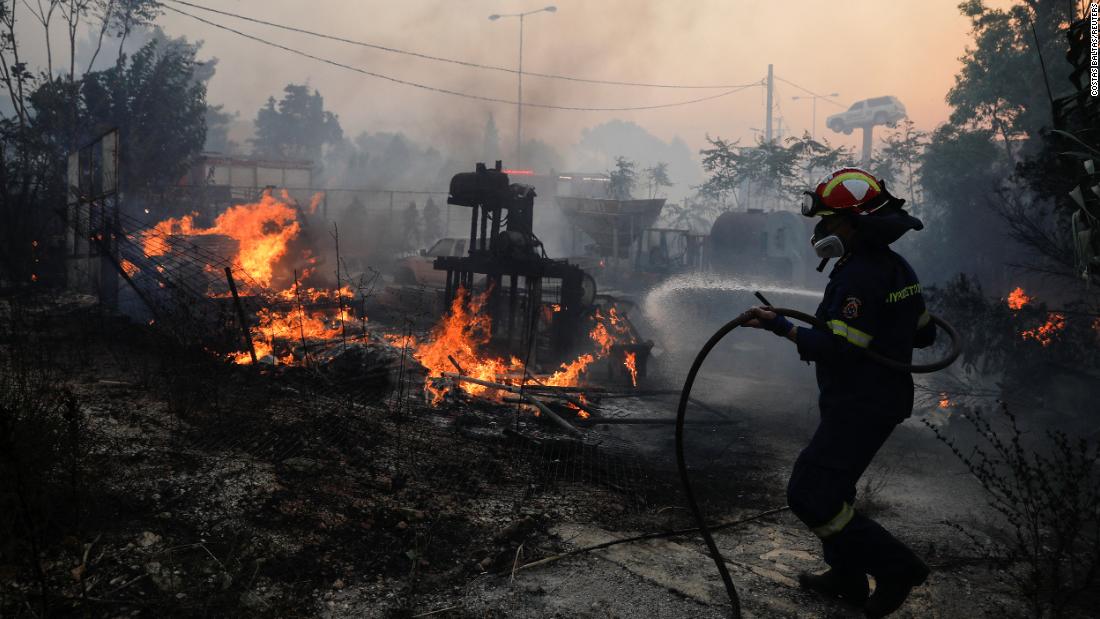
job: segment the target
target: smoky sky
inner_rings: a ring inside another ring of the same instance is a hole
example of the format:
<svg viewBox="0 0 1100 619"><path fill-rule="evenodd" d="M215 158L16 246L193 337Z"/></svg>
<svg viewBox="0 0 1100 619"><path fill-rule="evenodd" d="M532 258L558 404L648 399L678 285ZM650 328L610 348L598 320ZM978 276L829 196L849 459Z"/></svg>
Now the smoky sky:
<svg viewBox="0 0 1100 619"><path fill-rule="evenodd" d="M525 70L616 80L697 84L738 84L761 80L771 62L779 76L820 93L838 92L842 103L887 94L901 98L919 129L931 129L948 118L949 110L944 101L969 40L967 19L958 13L958 0L885 0L769 2L742 0L554 0L558 12L533 14L525 20L524 65ZM401 131L418 140L451 148L480 138L487 112L494 113L503 143L514 140L515 106L460 99L371 78L274 49L168 11L158 22L168 34L204 42L200 57L218 57L217 74L209 85L209 101L241 114L233 138L243 142L257 109L287 83L306 83L320 91L350 137L362 131ZM503 0L421 1L331 0L196 0L199 4L353 39L480 63L513 66L517 65L518 20L487 20L489 14L527 11L545 6L544 2ZM754 128L764 129L764 89L753 88L715 100L671 109L629 112L574 112L525 108L524 137L544 140L564 151L579 140L582 130L616 118L635 122L666 141L678 136L694 150L704 146L706 134L751 142ZM449 89L507 99L516 98L516 76L427 61L288 32L180 7L242 31L367 70ZM649 89L574 83L525 77L525 101L595 107L647 105L686 100L721 91ZM791 98L806 93L779 81L776 90L777 111L789 136L811 128L811 101ZM824 129L824 118L843 109L820 100L817 104L817 132L837 144L857 145L858 133L846 137ZM986 3L1004 7L1008 0ZM55 48L64 42L58 31Z"/></svg>

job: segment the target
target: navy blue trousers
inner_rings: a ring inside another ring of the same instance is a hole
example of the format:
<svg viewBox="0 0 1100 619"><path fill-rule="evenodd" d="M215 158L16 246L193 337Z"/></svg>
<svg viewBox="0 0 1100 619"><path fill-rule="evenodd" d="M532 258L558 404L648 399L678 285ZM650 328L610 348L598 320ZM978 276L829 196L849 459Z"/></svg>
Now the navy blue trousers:
<svg viewBox="0 0 1100 619"><path fill-rule="evenodd" d="M813 437L796 461L787 489L788 503L793 513L817 534L828 529L822 539L825 562L835 569L873 575L876 579L896 577L905 578L923 568L923 563L911 550L872 519L858 512L850 513L856 497L857 483L877 452L897 425L891 421L875 421L864 413L823 411L819 425Z"/></svg>

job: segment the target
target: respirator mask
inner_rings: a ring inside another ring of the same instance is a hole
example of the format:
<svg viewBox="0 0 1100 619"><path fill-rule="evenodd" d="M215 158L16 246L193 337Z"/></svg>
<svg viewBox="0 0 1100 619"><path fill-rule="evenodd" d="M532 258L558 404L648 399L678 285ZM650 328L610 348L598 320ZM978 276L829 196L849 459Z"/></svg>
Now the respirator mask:
<svg viewBox="0 0 1100 619"><path fill-rule="evenodd" d="M835 233L843 223L839 217L836 221L830 221L831 218L822 218L815 226L813 234L810 240L817 256L825 260L844 257L847 249L840 237Z"/></svg>

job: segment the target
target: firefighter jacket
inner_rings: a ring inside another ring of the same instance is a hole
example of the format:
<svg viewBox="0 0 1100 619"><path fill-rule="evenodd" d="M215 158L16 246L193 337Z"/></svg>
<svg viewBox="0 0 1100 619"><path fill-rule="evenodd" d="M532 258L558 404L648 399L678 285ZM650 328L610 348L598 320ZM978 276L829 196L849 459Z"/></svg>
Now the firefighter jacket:
<svg viewBox="0 0 1100 619"><path fill-rule="evenodd" d="M865 348L902 363L911 363L913 349L930 346L935 338L935 325L931 323L916 275L905 259L885 246L863 246L842 258L831 271L823 299L815 315L828 325L828 331L798 327L797 346L801 359L814 362L820 392L819 407L822 414L855 414L896 424L911 414L913 403L913 379L909 372L890 369L863 354Z"/></svg>

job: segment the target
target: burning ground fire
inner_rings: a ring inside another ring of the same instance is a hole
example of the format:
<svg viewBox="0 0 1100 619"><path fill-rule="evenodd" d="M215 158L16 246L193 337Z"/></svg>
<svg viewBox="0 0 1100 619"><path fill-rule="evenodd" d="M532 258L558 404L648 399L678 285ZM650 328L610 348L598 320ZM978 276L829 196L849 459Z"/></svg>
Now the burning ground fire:
<svg viewBox="0 0 1100 619"><path fill-rule="evenodd" d="M195 227L192 214L160 221L144 239L144 253L148 256L162 255L170 249L161 239L172 235L201 236L221 234L237 241L238 249L232 260L261 285L267 287L272 286L276 265L286 255L290 241L297 237L301 229L295 209L287 203L289 199L284 190L282 202L266 191L258 202L233 206L217 217L212 228Z"/></svg>
<svg viewBox="0 0 1100 619"><path fill-rule="evenodd" d="M354 296L354 291L345 285L340 291L317 290L309 287L296 292L293 288L277 292L276 296L288 304L294 304L290 310L260 309L257 313L257 324L253 326L253 344L257 357L275 356L275 341L301 341L304 349L306 341L339 339L344 333L344 326L353 320L346 308L341 305L334 315L330 312L305 309L301 304L328 301L339 303ZM248 364L252 360L247 352L233 354L233 361L240 364ZM292 364L296 361L292 352L278 359L282 364Z"/></svg>
<svg viewBox="0 0 1100 619"><path fill-rule="evenodd" d="M613 345L628 339L633 341L623 320L613 307L606 316L598 311L594 317L596 323L589 335L597 347L597 352L582 354L570 362L561 364L557 370L548 376L533 376L522 360L512 355L508 360L485 353L492 336L492 327L489 315L483 311L490 291L470 296L462 291L456 296L448 312L432 330L426 341L418 342L415 337L406 335L387 335L386 339L392 346L410 349L413 357L428 370L425 389L433 406L440 404L452 387L440 381L445 372L459 371L464 375L484 381L517 385L527 376L525 384L562 387L578 386L592 363L609 355ZM458 387L470 396L487 396L490 388L476 383L460 382ZM582 417L587 416L583 411L577 411Z"/></svg>
<svg viewBox="0 0 1100 619"><path fill-rule="evenodd" d="M141 235L140 241L144 255L155 259L173 252L173 238L205 237L218 242L221 249L231 248L225 257L250 278L254 286L242 281L242 294L262 295L271 303L257 312L256 323L251 326L253 346L258 360L266 358L285 364L296 363L294 352L277 355L276 342L300 342L305 356L310 341L335 339L343 336L345 324L351 320L345 303L355 295L348 285L336 291L302 286L300 281L308 278L316 261L307 249L299 256L291 256L291 244L300 234L302 226L291 198L284 190L278 199L268 190L256 202L234 205L218 216L210 228L196 226L193 214L163 220ZM304 264L301 274L284 267L283 261L289 257ZM121 267L132 278L140 272L140 267L125 259ZM239 364L252 363L248 352L232 353L229 358ZM213 266L208 264L203 267L212 277L220 279L223 275ZM229 291L207 290L208 297L228 297ZM321 195L311 199L310 211L314 211ZM317 310L315 305L323 305L333 309Z"/></svg>

